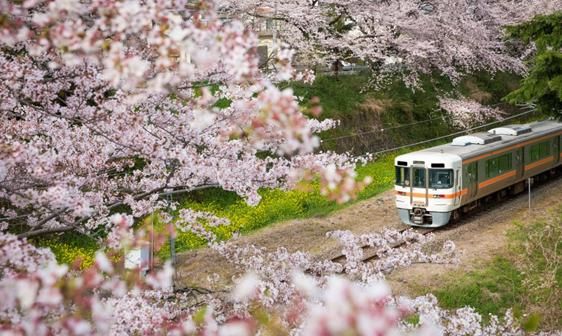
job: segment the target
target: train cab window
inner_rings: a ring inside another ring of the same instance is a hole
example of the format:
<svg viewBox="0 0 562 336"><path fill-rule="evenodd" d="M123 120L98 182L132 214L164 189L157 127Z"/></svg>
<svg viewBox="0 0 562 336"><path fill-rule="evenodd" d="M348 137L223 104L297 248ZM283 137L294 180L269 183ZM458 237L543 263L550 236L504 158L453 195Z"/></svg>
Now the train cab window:
<svg viewBox="0 0 562 336"><path fill-rule="evenodd" d="M402 167L396 166L396 185L398 185L404 187L409 187L410 185L410 168L406 167Z"/></svg>
<svg viewBox="0 0 562 336"><path fill-rule="evenodd" d="M413 181L413 186L416 187L421 188L425 188L426 186L425 178L426 170L425 168L414 168Z"/></svg>
<svg viewBox="0 0 562 336"><path fill-rule="evenodd" d="M429 169L429 175L430 181L429 179L430 188L437 189L447 189L453 187L453 170L449 169Z"/></svg>

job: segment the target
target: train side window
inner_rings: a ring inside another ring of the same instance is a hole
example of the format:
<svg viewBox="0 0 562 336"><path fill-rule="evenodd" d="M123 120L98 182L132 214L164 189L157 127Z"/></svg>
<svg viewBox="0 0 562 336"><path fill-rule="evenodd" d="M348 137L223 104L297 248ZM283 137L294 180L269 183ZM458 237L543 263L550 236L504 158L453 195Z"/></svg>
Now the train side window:
<svg viewBox="0 0 562 336"><path fill-rule="evenodd" d="M549 142L544 142L540 144L541 159L542 158L546 157L550 155L550 151L551 147Z"/></svg>
<svg viewBox="0 0 562 336"><path fill-rule="evenodd" d="M551 154L550 141L545 141L547 142L543 142L536 144L530 146L530 162L533 162L539 160L548 156Z"/></svg>
<svg viewBox="0 0 562 336"><path fill-rule="evenodd" d="M491 159L486 162L486 178L492 178L512 169L513 167L513 157L512 153L508 153L493 159Z"/></svg>
<svg viewBox="0 0 562 336"><path fill-rule="evenodd" d="M497 175L499 170L498 163L498 159L496 158L497 159L492 159L487 161L486 170L486 177L489 178L493 177Z"/></svg>
<svg viewBox="0 0 562 336"><path fill-rule="evenodd" d="M509 154L502 155L502 156L498 158L499 162L499 173L504 172L512 169L512 153L507 153Z"/></svg>
<svg viewBox="0 0 562 336"><path fill-rule="evenodd" d="M538 145L532 145L530 148L530 161L533 162L538 160L540 156L539 147Z"/></svg>
<svg viewBox="0 0 562 336"><path fill-rule="evenodd" d="M473 164L469 164L468 166L467 173L468 171L468 176L474 180L477 180L478 178L478 174L477 163L471 163Z"/></svg>

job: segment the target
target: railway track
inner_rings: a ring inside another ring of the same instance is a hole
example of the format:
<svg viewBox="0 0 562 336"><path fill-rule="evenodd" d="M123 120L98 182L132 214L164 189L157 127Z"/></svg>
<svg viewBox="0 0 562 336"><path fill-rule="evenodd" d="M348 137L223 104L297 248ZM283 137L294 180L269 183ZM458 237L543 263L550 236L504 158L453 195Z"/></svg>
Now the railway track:
<svg viewBox="0 0 562 336"><path fill-rule="evenodd" d="M375 248L369 245L365 245L361 247L363 250L363 255L362 262L367 262L377 259L377 254ZM413 228L417 232L425 236L435 231L438 228ZM343 265L346 259L345 255L341 254L330 259L332 262L341 264ZM404 241L398 242L390 246L394 249L401 247L407 243ZM407 230L413 229L410 227L399 230L398 232L402 233Z"/></svg>
<svg viewBox="0 0 562 336"><path fill-rule="evenodd" d="M487 213L487 211L498 206L498 203L503 204L508 203L515 199L526 198L527 196L526 192L514 195L508 194L503 197L499 197L493 202L487 202L479 206L476 210L461 216L461 218L441 228L430 228L408 227L397 231L402 234L405 230L413 229L418 233L425 235L429 234L438 230L449 231L471 222L472 221L477 220ZM559 170L559 173L555 175L547 174L542 174L535 177L535 181L533 184L533 193L539 191L549 184L549 182L558 180L562 178L562 174ZM368 262L377 259L376 249L368 245L361 246L363 250L363 255L362 262ZM341 254L329 259L335 263L344 264L346 259L345 255ZM406 244L404 241L392 245L391 248L398 248ZM495 195L494 193L491 197Z"/></svg>

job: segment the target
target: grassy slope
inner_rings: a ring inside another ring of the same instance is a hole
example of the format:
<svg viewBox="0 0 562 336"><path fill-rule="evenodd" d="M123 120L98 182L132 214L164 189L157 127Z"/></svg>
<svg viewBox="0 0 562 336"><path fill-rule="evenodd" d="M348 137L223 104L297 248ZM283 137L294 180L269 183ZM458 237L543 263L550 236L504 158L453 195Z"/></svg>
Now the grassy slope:
<svg viewBox="0 0 562 336"><path fill-rule="evenodd" d="M313 97L319 97L323 108L322 118L330 118L342 121L340 127L325 132L321 135L323 139L323 149L342 151L352 151L356 153L372 152L394 145L409 143L418 139L427 139L447 133L448 127L443 120L437 120L428 127L406 128L378 133L379 129L391 125L406 124L420 120L424 120L442 115L436 110L437 102L437 95L454 90L452 85L444 79L438 77L434 78L424 78L420 89L414 92L399 82L393 83L383 90L364 90L369 80L368 74L341 76L339 80L324 76L318 77L314 85L292 84L296 95L302 97L305 103ZM368 135L335 140L330 139L352 135L363 132L375 132Z"/></svg>
<svg viewBox="0 0 562 336"><path fill-rule="evenodd" d="M440 288L436 289L433 293L439 299L440 305L444 308L458 308L466 306L475 307L479 313L486 315L491 314L497 315L503 313L506 309L521 306L522 282L522 276L513 263L504 257L498 257L483 269L465 274L456 276L449 280Z"/></svg>
<svg viewBox="0 0 562 336"><path fill-rule="evenodd" d="M441 283L420 290L419 295L431 291L438 299L441 307L452 309L468 306L472 307L485 316L489 314L502 315L508 309L513 309L514 315L522 321L524 327L527 331L544 330L562 330L562 278L561 257L558 251L562 250L562 208L548 220L525 225L518 224L510 234L511 247L509 253L498 257L484 267L476 271L455 274Z"/></svg>
<svg viewBox="0 0 562 336"><path fill-rule="evenodd" d="M518 86L519 78L511 74L499 73L493 79L485 74L478 74L465 78L456 88L446 79L438 76L422 77L420 81L420 88L414 91L399 81L391 83L382 90L364 90L369 80L368 74L341 76L339 80L324 76L318 77L313 86L297 83L292 85L296 95L302 97L304 105L313 97L319 97L323 108L322 118L331 118L341 121L341 126L323 133L323 148L338 151L352 151L356 153L375 152L384 148L394 147L451 133L446 115L438 108L438 96L454 96L457 89L462 95L489 105L500 104L502 97ZM414 127L406 127L392 128L396 125L409 124L430 119L434 119L429 123L418 124ZM330 139L356 134L360 132L371 132L364 136L355 136L334 140ZM510 110L505 104L502 108ZM378 132L383 127L385 132Z"/></svg>

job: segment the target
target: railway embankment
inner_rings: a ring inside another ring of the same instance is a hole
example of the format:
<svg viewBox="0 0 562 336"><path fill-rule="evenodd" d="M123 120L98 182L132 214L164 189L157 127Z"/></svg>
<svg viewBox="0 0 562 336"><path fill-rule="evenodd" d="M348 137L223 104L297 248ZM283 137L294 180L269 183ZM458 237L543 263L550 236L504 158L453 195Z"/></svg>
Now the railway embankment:
<svg viewBox="0 0 562 336"><path fill-rule="evenodd" d="M532 190L532 208L529 212L527 194L521 194L483 209L463 219L459 222L433 232L436 236L435 244L439 244L446 240L453 240L461 252L460 263L455 265L414 265L390 275L389 279L398 293L411 294L425 284L437 283L441 277L453 272L474 270L505 252L508 244L507 234L514 226L515 221L525 223L544 217L562 205L562 178L556 178ZM389 190L375 197L360 202L326 216L280 222L236 239L238 244L253 244L271 250L284 246L289 252L304 251L321 258L329 258L338 253L340 247L337 241L326 237L327 232L337 230L349 230L356 234L382 231L385 228L401 229L405 226L399 222L394 203L394 190ZM194 285L208 287L207 277L218 274L220 280L214 284L219 287L228 285L236 271L230 263L210 249L198 249L178 255L177 274L178 286Z"/></svg>

